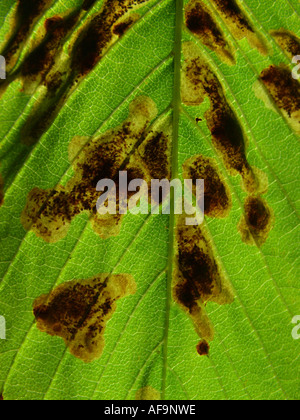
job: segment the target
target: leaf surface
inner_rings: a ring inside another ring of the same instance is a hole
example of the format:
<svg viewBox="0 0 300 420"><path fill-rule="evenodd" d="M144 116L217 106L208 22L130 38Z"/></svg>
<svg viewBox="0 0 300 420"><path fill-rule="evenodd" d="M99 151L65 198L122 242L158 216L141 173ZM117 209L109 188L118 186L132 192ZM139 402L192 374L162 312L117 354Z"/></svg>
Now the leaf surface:
<svg viewBox="0 0 300 420"><path fill-rule="evenodd" d="M34 22L7 78L8 83L0 86L0 154L4 201L0 208L0 313L6 319L6 340L0 340L0 389L4 399L134 399L145 387L152 387L163 399L299 399L299 342L292 337L292 319L300 312L298 232L299 208L299 137L287 116L268 97L273 106L267 106L255 90L262 71L272 65L293 68L289 51L282 49L270 31L286 29L299 36L299 3L293 0L279 0L275 2L239 1L240 7L267 49L267 54L245 38L239 38L214 1L204 1L232 51L235 63L231 63L185 26L188 0L148 0L131 12L137 15L125 33L110 40L87 72L71 73L76 66L73 48L86 26L102 9L104 2L97 0L85 11L80 0L70 0L63 2L55 1ZM97 137L119 126L128 117L130 104L138 97L150 97L157 107L157 119L172 118L172 178L182 178L184 163L192 157L202 155L213 159L230 192L232 208L225 218L205 217L204 226L220 268L234 294L233 302L224 306L210 301L205 307L215 335L210 344L209 357L199 356L196 349L200 339L188 314L173 300L172 278L174 272L176 220L174 215L125 215L119 235L102 240L94 231L88 214L82 213L73 218L66 236L55 243L47 242L30 230L26 231L21 222L28 195L36 187L48 191L60 185L67 185L74 173L69 157L69 145L74 136ZM220 82L223 94L247 140L246 157L249 164L266 175L268 187L262 195L274 215L274 224L263 244L248 245L242 239L238 228L248 194L238 173L231 173L214 143L207 116L211 96L204 95L202 103L193 106L181 101L185 43L192 43ZM106 325L104 351L99 359L87 364L72 355L61 338L42 333L37 327L32 308L36 299L70 280L92 278L100 273L127 274L134 278L137 292L118 301L116 310ZM55 64L61 69L70 69L53 99L43 81L33 82L21 77L18 69L22 69L27 56L41 41L46 19L67 15L78 8L80 13L64 36ZM5 50L14 20L16 1L6 1L0 12L0 51Z"/></svg>

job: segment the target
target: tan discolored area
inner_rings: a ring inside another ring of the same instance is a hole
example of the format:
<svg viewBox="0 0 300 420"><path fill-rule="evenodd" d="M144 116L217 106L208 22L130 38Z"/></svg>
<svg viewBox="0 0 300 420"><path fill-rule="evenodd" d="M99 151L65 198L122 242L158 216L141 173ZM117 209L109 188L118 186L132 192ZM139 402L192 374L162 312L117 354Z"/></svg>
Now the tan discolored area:
<svg viewBox="0 0 300 420"><path fill-rule="evenodd" d="M254 90L256 95L259 99L263 100L267 107L277 110L279 109L293 130L300 135L300 82L292 77L292 72L288 66L282 65L278 66L272 65L261 72L259 81L254 86ZM260 83L263 83L265 90L261 84Z"/></svg>
<svg viewBox="0 0 300 420"><path fill-rule="evenodd" d="M140 166L143 171L145 180L150 184L152 179L160 179L158 180L166 179L171 180L171 158L172 136L172 118L168 115L165 117L160 119L154 124L150 128L145 138L132 158L130 164L134 166Z"/></svg>
<svg viewBox="0 0 300 420"><path fill-rule="evenodd" d="M231 175L241 174L244 189L250 193L261 191L266 189L266 177L259 171L249 165L246 157L247 139L237 117L228 103L222 86L217 77L203 57L195 44L190 42L183 43L183 51L185 59L182 74L182 99L184 103L189 106L196 106L202 104L205 98L208 97L210 102L210 107L204 114L207 124L212 136L213 145L221 157L227 169Z"/></svg>
<svg viewBox="0 0 300 420"><path fill-rule="evenodd" d="M139 142L143 139L150 122L157 114L156 106L149 97L139 97L130 104L129 116L120 126L113 129L96 138L85 138L75 137L69 147L69 157L73 159L74 176L66 185L47 191L36 188L29 193L26 205L21 217L21 222L26 230L31 230L48 242L56 242L66 236L72 220L80 213L87 212L91 217L94 230L100 237L105 238L119 234L121 218L120 214L103 216L97 213L96 205L101 193L96 190L98 182L103 179L118 180L120 170L125 170L130 156Z"/></svg>
<svg viewBox="0 0 300 420"><path fill-rule="evenodd" d="M194 195L195 193L195 181L198 179L204 179L204 208L205 216L211 217L222 218L227 217L231 209L232 203L230 190L218 169L217 163L214 159L199 155L191 158L184 163L183 168L183 175L184 179L192 179L194 182Z"/></svg>
<svg viewBox="0 0 300 420"><path fill-rule="evenodd" d="M245 200L244 207L244 213L239 223L238 228L242 239L246 244L251 245L255 245L261 247L265 243L268 238L270 232L273 227L274 222L274 218L273 213L267 202L259 196L250 196Z"/></svg>
<svg viewBox="0 0 300 420"><path fill-rule="evenodd" d="M235 60L230 46L226 40L225 36L217 23L213 15L203 2L198 0L191 0L187 5L185 9L185 23L188 29L206 46L213 51L223 60L229 64L235 64Z"/></svg>
<svg viewBox="0 0 300 420"><path fill-rule="evenodd" d="M260 35L255 32L254 28L249 19L238 3L234 0L211 0L216 7L221 16L234 37L239 40L246 38L251 46L258 49L259 52L264 55L267 55L268 51L265 42Z"/></svg>
<svg viewBox="0 0 300 420"><path fill-rule="evenodd" d="M74 44L71 53L72 58L71 67L77 74L77 78L83 76L90 72L110 46L115 42L116 38L123 34L131 25L124 26L124 23L129 22L126 15L141 5L150 0L106 0L103 5L102 9L85 25ZM116 26L123 24L123 30L120 29L115 32ZM135 15L131 17L133 23L137 17Z"/></svg>
<svg viewBox="0 0 300 420"><path fill-rule="evenodd" d="M33 305L33 312L36 319L38 329L52 336L57 336L63 338L72 355L87 363L91 362L101 357L104 347L104 334L107 322L112 316L116 309L116 301L128 295L134 294L136 290L135 282L131 276L121 274L117 275L107 274L102 274L87 280L75 280L67 282L59 286L47 295L43 295L36 299Z"/></svg>
<svg viewBox="0 0 300 420"><path fill-rule="evenodd" d="M282 28L283 29L269 31L271 32L270 33L274 38L276 42L285 53L291 58L300 54L300 38L290 31L286 30Z"/></svg>
<svg viewBox="0 0 300 420"><path fill-rule="evenodd" d="M176 233L175 258L175 267L173 275L173 295L174 299L186 313L188 313L194 324L196 331L201 338L209 341L213 339L214 335L214 330L206 311L205 307L208 302L214 302L220 304L232 303L234 297L230 286L216 258L214 249L203 226L186 226L184 216L179 216L177 220Z"/></svg>
<svg viewBox="0 0 300 420"><path fill-rule="evenodd" d="M73 11L65 16L54 16L45 20L43 32L40 35L35 47L28 55L21 66L19 74L22 80L23 86L23 91L27 94L32 94L41 83L51 91L56 91L63 82L63 77L62 73L59 74L50 72L57 64L61 55L63 44L68 35L74 28L78 22L81 14L81 8Z"/></svg>
<svg viewBox="0 0 300 420"><path fill-rule="evenodd" d="M133 13L127 17L116 24L113 28L113 34L114 34L120 37L124 35L128 29L130 29L133 25L133 24L139 20L140 16L140 15L136 13Z"/></svg>
<svg viewBox="0 0 300 420"><path fill-rule="evenodd" d="M161 398L160 394L157 390L150 386L147 386L142 388L137 391L135 396L135 400L160 400Z"/></svg>
<svg viewBox="0 0 300 420"><path fill-rule="evenodd" d="M196 348L197 352L200 356L208 356L209 354L210 347L207 341L205 340L201 340L198 344Z"/></svg>
<svg viewBox="0 0 300 420"><path fill-rule="evenodd" d="M106 0L98 11L85 21L79 30L73 34L79 22L85 17L86 13L94 4L95 0L86 0L79 6L65 15L51 17L45 21L43 30L39 31L31 51L17 70L6 79L0 86L0 96L4 93L9 84L18 78L22 78L24 94L32 94L41 84L44 88L40 93L39 100L21 129L21 143L30 146L36 143L54 120L70 94L75 90L78 85L94 68L112 45L138 20L139 16L133 11L149 0ZM66 52L63 47L70 37L69 48ZM6 48L11 49L10 44Z"/></svg>

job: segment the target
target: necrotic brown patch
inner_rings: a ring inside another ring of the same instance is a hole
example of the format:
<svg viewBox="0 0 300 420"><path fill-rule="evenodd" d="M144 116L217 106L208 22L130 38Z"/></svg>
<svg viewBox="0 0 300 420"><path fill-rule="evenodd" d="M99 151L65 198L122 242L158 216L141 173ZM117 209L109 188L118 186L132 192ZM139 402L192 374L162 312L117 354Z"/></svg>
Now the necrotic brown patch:
<svg viewBox="0 0 300 420"><path fill-rule="evenodd" d="M160 394L157 390L150 386L145 386L137 391L135 396L135 400L160 400Z"/></svg>
<svg viewBox="0 0 300 420"><path fill-rule="evenodd" d="M290 31L283 29L279 29L281 30L276 30L270 31L271 35L275 38L275 40L282 50L291 58L295 56L300 54L300 39L295 34Z"/></svg>
<svg viewBox="0 0 300 420"><path fill-rule="evenodd" d="M39 330L53 336L57 336L63 338L71 353L71 354L87 363L99 358L102 354L104 347L104 334L107 322L116 310L116 304L117 300L135 292L136 286L132 277L128 275L123 275L102 274L87 280L74 280L63 284L54 289L50 294L43 295L36 299L33 305L33 312L36 319Z"/></svg>
<svg viewBox="0 0 300 420"><path fill-rule="evenodd" d="M84 1L82 5L82 9L86 11L87 11L91 8L93 7L97 0L84 0Z"/></svg>
<svg viewBox="0 0 300 420"><path fill-rule="evenodd" d="M208 356L209 354L210 347L207 341L205 340L201 340L198 344L196 348L199 355L202 356Z"/></svg>
<svg viewBox="0 0 300 420"><path fill-rule="evenodd" d="M204 179L204 205L205 215L210 217L225 218L229 213L232 205L230 192L222 176L219 172L216 161L214 159L205 157L201 155L190 158L183 164L183 175L185 179L190 179L194 180L200 179Z"/></svg>
<svg viewBox="0 0 300 420"><path fill-rule="evenodd" d="M57 91L62 82L61 74L58 78L58 74L49 76L49 72L53 67L58 58L62 48L63 43L66 37L74 27L78 21L80 13L80 9L79 9L64 17L59 16L55 16L46 20L44 25L45 31L45 35L43 35L39 44L25 59L20 71L23 81L23 90L27 93L33 92L38 85L43 82L45 86L47 86L50 91Z"/></svg>
<svg viewBox="0 0 300 420"><path fill-rule="evenodd" d="M186 226L184 216L179 216L176 230L176 245L175 268L173 276L173 293L174 299L184 311L188 313L194 324L196 331L200 337L207 340L211 340L214 334L213 329L205 309L205 304L210 301L220 304L232 303L233 297L231 289L219 266L214 254L213 248L208 238L204 228L199 226Z"/></svg>
<svg viewBox="0 0 300 420"><path fill-rule="evenodd" d="M258 49L261 54L266 55L267 53L267 49L263 40L255 31L247 16L235 0L212 0L218 11L221 15L231 32L234 37L238 39L242 39L246 37L250 45Z"/></svg>
<svg viewBox="0 0 300 420"><path fill-rule="evenodd" d="M124 35L128 29L132 28L131 27L140 17L138 14L134 13L129 16L122 21L116 24L113 28L113 33L118 36L120 37Z"/></svg>
<svg viewBox="0 0 300 420"><path fill-rule="evenodd" d="M91 72L111 46L118 40L121 32L117 35L114 31L117 25L136 21L137 17L133 10L150 0L106 0L100 10L87 21L71 40L69 47L69 55L59 54L54 51L60 51L63 39L58 37L59 29L55 28L55 37L52 33L51 39L39 46L44 54L38 56L40 61L39 65L42 71L34 78L39 82L43 81L44 85L48 88L43 98L34 109L22 128L21 135L21 141L27 145L35 144L52 123L67 99L85 77ZM76 17L80 17L83 6L88 9L94 3L89 1L75 11ZM66 33L69 24L72 20L70 14L70 20L61 25L60 30ZM46 76L42 77L43 70ZM130 25L126 25L128 30ZM123 25L123 30L127 29ZM66 39L66 34L62 37ZM54 63L49 66L49 62ZM47 66L47 71L44 71Z"/></svg>
<svg viewBox="0 0 300 420"><path fill-rule="evenodd" d="M293 78L291 70L287 66L283 65L278 66L272 65L270 67L262 71L260 75L260 79L268 90L271 98L276 106L283 114L293 129L298 133L300 133L300 85L299 81ZM259 85L255 85L255 89L256 95L266 103L268 104L268 99L262 90L259 89Z"/></svg>
<svg viewBox="0 0 300 420"><path fill-rule="evenodd" d="M244 206L244 214L242 217L238 227L243 241L249 245L253 245L262 246L266 241L273 226L273 215L271 210L265 200L264 200L259 196L249 196L246 200Z"/></svg>
<svg viewBox="0 0 300 420"><path fill-rule="evenodd" d="M225 37L210 11L203 2L196 0L191 0L188 4L185 10L185 22L188 29L199 38L201 42L213 51L215 51L219 56L230 64L234 64L234 57L233 57Z"/></svg>
<svg viewBox="0 0 300 420"><path fill-rule="evenodd" d="M120 1L114 0L105 2L100 12L95 16L92 19L82 31L74 45L72 52L72 61L71 68L80 76L85 75L91 71L101 58L107 49L111 46L114 41L114 30L118 24L124 23L124 16L135 7L135 8L149 0L142 0L138 1L132 0L124 0ZM130 25L127 26L127 30L130 26ZM123 25L124 31L126 29Z"/></svg>
<svg viewBox="0 0 300 420"><path fill-rule="evenodd" d="M122 218L120 214L113 214L101 215L97 213L96 205L101 193L96 190L97 183L103 179L109 179L118 182L119 171L125 170L130 163L131 170L135 169L134 174L142 176L144 172L129 157L134 154L136 148L143 139L147 138L146 133L150 122L157 114L156 106L149 97L139 97L133 101L130 107L130 115L120 126L113 129L96 138L74 138L70 145L69 154L73 161L74 176L66 185L47 191L35 188L29 193L26 206L21 216L21 221L25 229L34 231L36 235L48 242L55 242L65 237L72 221L77 215L86 211L92 219L92 224L95 231L100 237L104 238L117 235L120 230L120 223Z"/></svg>
<svg viewBox="0 0 300 420"><path fill-rule="evenodd" d="M12 69L16 62L20 52L33 27L39 18L52 4L55 0L18 0L16 11L12 25L12 33L4 49L3 54L6 58L7 64L7 68L8 72Z"/></svg>

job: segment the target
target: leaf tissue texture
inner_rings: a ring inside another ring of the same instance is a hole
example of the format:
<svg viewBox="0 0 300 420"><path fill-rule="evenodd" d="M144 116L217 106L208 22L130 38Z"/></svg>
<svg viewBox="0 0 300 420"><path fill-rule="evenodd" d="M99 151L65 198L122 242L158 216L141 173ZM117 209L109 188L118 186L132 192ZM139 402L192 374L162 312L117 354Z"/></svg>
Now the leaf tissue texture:
<svg viewBox="0 0 300 420"><path fill-rule="evenodd" d="M0 9L0 393L3 400L130 400L138 399L191 400L298 400L300 396L300 338L297 320L300 315L299 230L300 37L299 28L300 5L297 0L264 1L250 0L6 0ZM163 193L155 200L156 212L136 211L122 213L124 206L133 210L142 193L129 191L127 196L118 195L115 215L98 213L99 181L106 179L115 181L117 192L121 191L120 172L127 171L126 187L135 179L145 180L151 202L150 186L153 179L176 181L193 180L189 192L195 195L197 179L204 179L204 221L200 226L186 224L190 214L177 214L174 199L165 214Z"/></svg>

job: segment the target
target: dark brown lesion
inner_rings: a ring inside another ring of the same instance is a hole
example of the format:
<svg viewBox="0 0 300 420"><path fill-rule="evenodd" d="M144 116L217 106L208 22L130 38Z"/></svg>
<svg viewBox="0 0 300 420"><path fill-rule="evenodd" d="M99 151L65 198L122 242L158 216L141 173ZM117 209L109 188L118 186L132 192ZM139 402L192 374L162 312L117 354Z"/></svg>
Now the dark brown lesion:
<svg viewBox="0 0 300 420"><path fill-rule="evenodd" d="M288 30L281 28L283 29L269 31L271 32L270 33L274 38L276 42L285 53L291 58L300 54L300 38L295 34Z"/></svg>
<svg viewBox="0 0 300 420"><path fill-rule="evenodd" d="M280 112L292 129L298 134L300 134L300 82L293 77L292 70L287 66L283 64L278 66L272 65L262 71L258 80L254 86L255 95L264 102L268 108L272 109L276 112Z"/></svg>
<svg viewBox="0 0 300 420"><path fill-rule="evenodd" d="M261 175L257 170L249 165L246 155L247 139L237 117L228 102L223 88L218 78L205 60L201 55L197 47L192 43L183 43L183 50L185 58L182 75L182 100L186 105L195 106L202 104L206 96L210 102L210 107L204 114L208 128L212 136L212 142L216 150L220 155L228 171L232 175L241 175L244 188L251 193L265 188L262 184Z"/></svg>
<svg viewBox="0 0 300 420"><path fill-rule="evenodd" d="M232 291L223 273L215 256L215 252L204 226L186 226L184 217L180 216L177 220L176 233L175 267L173 275L173 295L174 299L184 311L188 313L194 324L196 331L201 338L209 341L213 339L214 333L213 328L206 312L205 306L209 302L215 302L219 304L231 303L233 299Z"/></svg>
<svg viewBox="0 0 300 420"><path fill-rule="evenodd" d="M85 23L70 40L68 55L63 54L63 46L82 17L93 5L94 1L88 0L64 16L55 16L46 20L45 25L45 33L39 32L34 48L27 56L18 69L3 82L0 91L1 96L4 92L8 85L17 78L21 77L23 82L23 91L28 94L32 94L38 86L43 84L46 88L39 101L30 114L21 130L21 142L29 146L35 144L52 123L69 96L83 79L91 72L111 46L126 32L139 17L132 11L149 0L106 0L100 10L90 18ZM44 11L42 7L40 16Z"/></svg>
<svg viewBox="0 0 300 420"><path fill-rule="evenodd" d="M265 192L267 188L267 180L265 175L259 170L253 167L248 163L246 154L247 144L247 138L236 116L226 98L224 90L218 78L200 54L199 50L192 43L184 43L183 48L186 59L183 67L182 84L182 97L185 104L194 106L199 105L203 102L204 98L208 96L210 103L210 107L204 114L207 124L212 136L212 142L215 148L222 158L228 172L232 175L240 174L243 181L243 187L248 193L261 192Z"/></svg>
<svg viewBox="0 0 300 420"><path fill-rule="evenodd" d="M74 175L65 186L60 186L54 189L46 190L35 188L29 193L26 205L21 216L21 222L26 230L31 230L48 242L56 242L66 236L71 223L76 216L82 213L88 213L91 220L94 231L103 239L119 234L123 217L120 213L120 194L119 175L120 171L127 171L127 189L130 182L135 179L143 179L151 187L151 179L158 179L162 176L170 177L171 169L170 155L172 134L169 122L159 120L150 126L151 120L156 116L157 110L153 101L147 97L138 97L131 103L129 117L119 126L95 138L75 137L69 145L69 157L73 167ZM109 179L115 182L116 188L116 214L110 214L102 215L97 212L97 203L102 193L97 190L98 182L104 179ZM134 193L129 191L126 200L128 201Z"/></svg>
<svg viewBox="0 0 300 420"><path fill-rule="evenodd" d="M260 196L268 190L268 180L266 175L260 170L250 165L247 159L247 138L241 126L237 117L228 102L221 83L211 68L202 56L199 50L193 43L188 42L183 44L183 51L185 58L182 74L182 101L189 106L196 106L201 105L206 97L210 100L210 107L204 114L212 139L213 146L222 159L229 174L233 176L239 174L243 182L242 187L251 196ZM268 85L279 106L284 107L287 114L293 115L294 119L299 118L299 82L292 79L291 72L279 67L272 66L261 74L262 82ZM210 189L212 193L206 192L205 203L206 214L218 217L217 213L213 213L213 208L218 205L222 214L222 205L216 197L224 197L223 188L220 182L216 182L217 178L210 177L203 169L204 161L193 174L187 166L185 172L192 177L198 176L198 179L212 178L216 181L211 183L211 189L208 181L205 188ZM258 234L258 239L253 242L260 246L267 239L269 231L273 228L271 223L263 235ZM245 227L242 223L243 239L249 230L247 222ZM244 242L252 243L251 239ZM191 160L192 166L196 163Z"/></svg>
<svg viewBox="0 0 300 420"><path fill-rule="evenodd" d="M18 0L17 2L15 14L13 18L11 34L1 54L6 58L7 70L8 74L10 72L16 63L20 53L37 20L41 17L46 10L50 8L54 1L55 0Z"/></svg>
<svg viewBox="0 0 300 420"><path fill-rule="evenodd" d="M132 0L109 0L111 1L106 0L100 12L93 17L87 25L83 28L74 44L71 53L71 69L76 72L76 77L81 77L89 73L99 61L114 41L114 36L117 35L114 31L117 25L126 22L125 18L128 12L130 12L135 8L148 1L149 0L142 0L138 1ZM124 31L130 28L129 24L126 29L123 25Z"/></svg>
<svg viewBox="0 0 300 420"><path fill-rule="evenodd" d="M196 348L197 349L197 353L201 356L208 356L209 354L210 347L208 342L205 340L201 340L198 344Z"/></svg>
<svg viewBox="0 0 300 420"><path fill-rule="evenodd" d="M204 210L205 216L221 218L227 217L231 209L232 203L230 191L225 181L220 173L215 159L209 158L202 155L197 155L186 161L183 166L183 173L184 179L193 179L193 190L194 196L196 191L196 180L200 179L204 179Z"/></svg>
<svg viewBox="0 0 300 420"><path fill-rule="evenodd" d="M104 334L107 322L116 310L116 301L130 294L134 294L136 290L135 282L131 276L122 274L115 275L111 274L101 274L87 280L75 280L67 282L57 287L51 292L36 299L33 305L33 311L39 330L53 336L62 337L72 354L87 363L98 359L102 354L104 347Z"/></svg>
<svg viewBox="0 0 300 420"><path fill-rule="evenodd" d="M121 37L127 32L140 17L138 14L134 13L131 14L131 15L126 18L115 25L114 25L113 29L113 33L118 36Z"/></svg>
<svg viewBox="0 0 300 420"><path fill-rule="evenodd" d="M284 65L280 66L271 65L270 67L262 71L260 75L260 78L270 93L274 101L278 108L283 110L287 113L289 117L300 111L300 83L295 79L292 76L290 69Z"/></svg>
<svg viewBox="0 0 300 420"><path fill-rule="evenodd" d="M256 33L252 24L247 16L238 3L234 0L211 0L224 20L227 26L231 32L234 37L240 40L246 37L250 45L258 49L261 54L266 55L267 53L267 49L264 41L259 34Z"/></svg>
<svg viewBox="0 0 300 420"><path fill-rule="evenodd" d="M242 239L246 244L251 245L255 245L261 247L265 243L268 238L270 232L273 227L274 221L273 213L271 209L265 200L260 196L250 196L245 200L244 207L244 213L240 221L238 228Z"/></svg>
<svg viewBox="0 0 300 420"><path fill-rule="evenodd" d="M203 2L198 0L191 0L186 7L185 12L185 23L188 29L207 47L218 54L220 58L226 61L230 64L234 64L235 60L232 54L231 49L224 35L216 21L213 15Z"/></svg>
<svg viewBox="0 0 300 420"><path fill-rule="evenodd" d="M57 61L61 52L63 44L69 33L73 30L79 19L80 13L80 9L71 12L66 16L54 16L46 20L44 24L45 35L42 38L39 44L26 57L20 69L20 73L23 83L23 90L27 93L34 90L38 85L43 84L49 89L47 90L54 92L58 90L63 81L62 73L54 73L52 77L48 77L51 69L53 68Z"/></svg>

